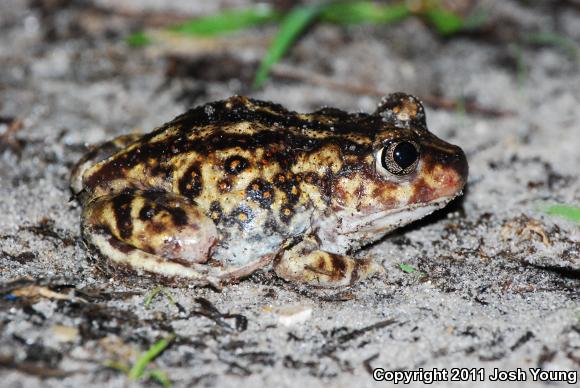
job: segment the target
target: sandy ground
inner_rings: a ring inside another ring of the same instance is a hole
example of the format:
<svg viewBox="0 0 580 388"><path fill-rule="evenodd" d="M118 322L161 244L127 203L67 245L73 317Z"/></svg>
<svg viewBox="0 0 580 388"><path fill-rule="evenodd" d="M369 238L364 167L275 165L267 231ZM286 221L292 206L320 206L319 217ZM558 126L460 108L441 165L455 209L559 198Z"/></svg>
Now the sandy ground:
<svg viewBox="0 0 580 388"><path fill-rule="evenodd" d="M515 1L482 2L497 23L488 35L441 39L417 20L408 20L394 27L339 27L324 25L313 28L286 58L281 73L297 70L325 76L340 84L369 85L385 93L400 90L423 96L441 95L449 99L472 99L480 105L512 113L498 116L427 107L429 128L441 137L462 147L469 157L470 173L467 194L444 210L393 235L362 253L384 264L387 273L349 289L324 293L286 283L264 271L219 292L211 289L167 288L178 304L159 294L146 309L144 300L156 284L125 281L122 276L102 273L79 237L79 205L69 200L68 177L70 168L88 145L128 131L148 131L194 105L240 93L274 101L303 112L328 104L353 111L373 109L378 98L335 89L329 85L277 76L260 91L252 92L247 84L263 51L259 37L272 32L269 28L242 35L246 40L221 53L168 57L158 50L128 49L121 38L131 29L154 22L153 12L184 16L215 11L207 2L171 2L161 10L157 3L122 0L90 3L10 0L0 2L0 366L2 387L128 385L125 373L105 366L110 360L130 364L156 341L175 333L171 346L147 368L165 372L174 386L357 386L386 385L372 381L371 370L410 371L465 367L482 368L486 376L479 386L492 386L489 377L495 367L504 370L524 369L530 386L530 369L580 371L580 230L578 225L540 212L541 203L580 204L580 78L578 54L557 46L524 43L532 31L554 31L573 42L580 42L580 10L576 1L527 3ZM413 274L401 271L400 262L417 269ZM447 382L440 386L470 386L474 383Z"/></svg>

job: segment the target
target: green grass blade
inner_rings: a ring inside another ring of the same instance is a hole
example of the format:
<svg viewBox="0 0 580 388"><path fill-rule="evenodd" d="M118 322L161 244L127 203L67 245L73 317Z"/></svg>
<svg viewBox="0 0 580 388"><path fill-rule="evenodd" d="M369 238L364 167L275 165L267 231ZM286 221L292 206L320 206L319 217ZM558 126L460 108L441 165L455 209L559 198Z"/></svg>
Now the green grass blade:
<svg viewBox="0 0 580 388"><path fill-rule="evenodd" d="M144 305L145 308L149 308L150 305L155 297L160 293L161 293L167 297L169 301L172 305L176 305L175 299L174 298L172 294L163 287L162 286L158 286L152 290L147 296L145 300Z"/></svg>
<svg viewBox="0 0 580 388"><path fill-rule="evenodd" d="M168 378L166 373L162 371L158 370L153 370L148 372L147 373L147 377L154 380L158 382L165 388L171 388L172 386L171 382Z"/></svg>
<svg viewBox="0 0 580 388"><path fill-rule="evenodd" d="M445 36L453 34L458 32L464 28L465 24L464 20L460 17L449 11L439 8L433 8L424 11L421 14L437 31L440 34Z"/></svg>
<svg viewBox="0 0 580 388"><path fill-rule="evenodd" d="M400 263L399 266L399 268L403 271L407 273L413 273L417 271L416 269L409 265L408 264Z"/></svg>
<svg viewBox="0 0 580 388"><path fill-rule="evenodd" d="M149 36L142 32L138 32L130 35L126 37L125 41L129 46L134 47L136 48L141 47L148 45L152 42L152 40Z"/></svg>
<svg viewBox="0 0 580 388"><path fill-rule="evenodd" d="M194 19L170 28L171 31L181 34L199 36L213 36L231 32L278 20L281 15L271 7L266 5L262 5L251 8L234 10L227 10L216 14Z"/></svg>
<svg viewBox="0 0 580 388"><path fill-rule="evenodd" d="M542 211L547 214L556 216L567 219L576 223L580 223L580 207L571 206L567 205L559 204L554 204L552 205L548 205L541 208Z"/></svg>
<svg viewBox="0 0 580 388"><path fill-rule="evenodd" d="M406 4L388 5L381 5L368 1L356 1L354 2L341 2L329 4L322 9L320 16L322 21L340 24L380 23L392 23L404 19L412 14Z"/></svg>
<svg viewBox="0 0 580 388"><path fill-rule="evenodd" d="M171 342L175 337L175 335L172 335L160 340L154 344L144 353L140 356L130 370L127 377L131 380L136 380L141 378L147 365L151 362L168 347Z"/></svg>
<svg viewBox="0 0 580 388"><path fill-rule="evenodd" d="M286 52L298 37L315 19L321 10L321 6L297 6L291 10L283 20L278 32L273 42L261 63L254 80L253 87L257 88L263 85L267 78L270 69Z"/></svg>
<svg viewBox="0 0 580 388"><path fill-rule="evenodd" d="M164 288L162 289L162 293L166 296L169 301L171 305L175 306L176 304L176 302L172 294Z"/></svg>
<svg viewBox="0 0 580 388"><path fill-rule="evenodd" d="M144 302L144 307L148 309L152 301L159 293L163 291L163 287L162 286L158 286L152 290L147 296Z"/></svg>

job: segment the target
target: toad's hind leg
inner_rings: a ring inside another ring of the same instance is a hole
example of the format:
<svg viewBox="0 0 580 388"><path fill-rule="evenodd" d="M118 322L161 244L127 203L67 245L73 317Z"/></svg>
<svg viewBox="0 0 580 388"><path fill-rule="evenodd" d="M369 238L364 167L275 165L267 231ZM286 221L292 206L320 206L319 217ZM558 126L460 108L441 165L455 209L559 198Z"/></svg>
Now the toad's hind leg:
<svg viewBox="0 0 580 388"><path fill-rule="evenodd" d="M200 265L208 259L212 247L217 240L218 233L214 224L204 213L188 200L175 194L146 191L135 191L103 196L95 199L86 205L82 217L82 228L83 238L114 264L122 265L134 270L147 272L170 278L187 278L191 283L202 284L214 284L218 282L208 274L207 265Z"/></svg>
<svg viewBox="0 0 580 388"><path fill-rule="evenodd" d="M87 153L72 167L70 186L75 194L79 193L82 189L82 176L86 169L99 162L109 157L139 139L143 135L135 134L126 134L118 137L112 140L91 147Z"/></svg>
<svg viewBox="0 0 580 388"><path fill-rule="evenodd" d="M286 280L306 283L323 287L335 287L348 286L354 284L357 280L366 278L378 272L382 272L382 267L376 264L371 259L357 260L347 256L335 254L326 251L318 250L319 244L314 237L308 236L291 248L282 252L277 258L274 264L274 269L277 275Z"/></svg>

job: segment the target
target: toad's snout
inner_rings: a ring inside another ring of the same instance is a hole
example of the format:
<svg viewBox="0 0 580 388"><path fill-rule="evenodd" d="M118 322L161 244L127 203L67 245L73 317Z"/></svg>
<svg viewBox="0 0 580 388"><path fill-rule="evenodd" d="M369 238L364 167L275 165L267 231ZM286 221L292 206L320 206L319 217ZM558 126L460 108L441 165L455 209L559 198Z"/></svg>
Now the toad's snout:
<svg viewBox="0 0 580 388"><path fill-rule="evenodd" d="M465 154L461 148L447 144L443 147L435 145L429 147L425 147L426 156L424 156L420 170L413 184L414 188L414 194L409 203L427 203L446 198L450 199L458 195L466 184L468 173L468 164Z"/></svg>
<svg viewBox="0 0 580 388"><path fill-rule="evenodd" d="M462 189L465 185L468 177L468 170L469 170L466 156L463 150L459 147L454 147L452 152L444 154L442 163L446 168L450 170L449 173L453 173L457 177L453 180L458 190Z"/></svg>

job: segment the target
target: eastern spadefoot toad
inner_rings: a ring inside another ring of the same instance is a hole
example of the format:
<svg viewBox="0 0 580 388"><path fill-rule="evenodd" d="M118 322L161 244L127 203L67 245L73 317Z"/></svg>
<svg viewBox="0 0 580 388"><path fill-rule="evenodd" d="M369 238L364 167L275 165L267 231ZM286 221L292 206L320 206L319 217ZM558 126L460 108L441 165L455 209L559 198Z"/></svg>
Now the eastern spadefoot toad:
<svg viewBox="0 0 580 388"><path fill-rule="evenodd" d="M349 113L328 107L309 114L291 112L279 105L238 96L194 108L148 134L122 136L92 149L73 169L71 187L82 205L82 232L84 239L113 264L189 284L219 284L246 276L259 268L271 266L277 275L287 280L322 286L346 286L375 272L381 267L369 259L353 259L351 254L395 229L439 209L461 193L467 178L468 168L465 155L460 148L441 140L427 130L424 107L416 97L396 92L384 98L374 113Z"/></svg>

